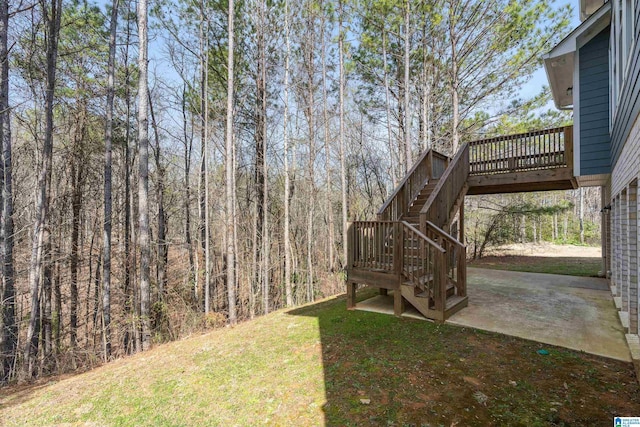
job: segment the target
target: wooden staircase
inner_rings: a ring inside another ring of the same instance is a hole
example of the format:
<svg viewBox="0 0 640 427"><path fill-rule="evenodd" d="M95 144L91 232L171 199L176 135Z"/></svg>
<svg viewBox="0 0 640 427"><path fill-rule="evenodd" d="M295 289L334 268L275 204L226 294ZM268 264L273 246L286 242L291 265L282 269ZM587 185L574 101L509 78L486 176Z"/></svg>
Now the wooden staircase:
<svg viewBox="0 0 640 427"><path fill-rule="evenodd" d="M395 315L401 315L407 302L428 318L443 322L468 304L466 284L466 249L464 243L464 199L467 194L489 194L576 188L577 184L573 173L573 128L569 126L473 141L461 147L453 159L433 150L425 151L380 209L376 221L356 221L351 223L348 233L347 285L348 307L355 308L355 294L359 284L380 288L384 292L393 290Z"/></svg>
<svg viewBox="0 0 640 427"><path fill-rule="evenodd" d="M462 150L453 160L433 150L429 150L423 154L379 211L377 221L352 222L349 233L349 256L347 274L349 307L355 306L355 292L358 283L394 291L395 311L399 316L408 302L426 317L440 322L467 305L466 286L466 251L464 245L441 227L448 224L450 215L457 215L467 190L466 181L468 174L468 148ZM441 208L448 213L441 219ZM445 203L437 209L432 206ZM462 236L463 232L459 230L458 235Z"/></svg>

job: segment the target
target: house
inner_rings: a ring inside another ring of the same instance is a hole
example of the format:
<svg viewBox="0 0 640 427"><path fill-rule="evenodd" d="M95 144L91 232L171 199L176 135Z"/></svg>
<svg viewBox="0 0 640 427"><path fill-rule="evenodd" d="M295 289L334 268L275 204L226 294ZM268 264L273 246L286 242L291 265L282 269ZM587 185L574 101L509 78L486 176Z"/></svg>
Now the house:
<svg viewBox="0 0 640 427"><path fill-rule="evenodd" d="M598 0L580 0L581 24L547 54L543 58L554 101L559 109L573 109L574 126L503 136L466 143L452 159L431 149L424 152L380 209L375 221L352 221L348 234L347 285L347 306L354 308L358 284L379 288L381 293L393 292L394 312L398 316L409 303L426 317L441 322L468 305L466 290L466 250L464 243L464 199L466 195L573 189L583 186L600 186L602 190L602 222L603 272L607 275L634 360L640 361L638 306L638 181L640 174L639 72L640 0L617 0L613 2Z"/></svg>
<svg viewBox="0 0 640 427"><path fill-rule="evenodd" d="M560 109L572 109L574 121L574 174L579 186L602 186L602 229L603 267L610 281L611 288L634 360L640 359L638 305L638 241L638 180L640 176L640 80L640 2L636 0L579 0L581 24L544 57L544 63L556 107ZM640 366L636 363L636 371L640 372Z"/></svg>

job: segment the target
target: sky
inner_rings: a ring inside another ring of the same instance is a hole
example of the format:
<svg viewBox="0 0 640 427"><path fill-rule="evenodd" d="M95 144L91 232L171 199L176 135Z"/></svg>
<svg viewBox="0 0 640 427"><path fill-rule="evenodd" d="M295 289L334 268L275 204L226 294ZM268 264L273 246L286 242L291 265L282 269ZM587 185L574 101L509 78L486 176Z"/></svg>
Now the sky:
<svg viewBox="0 0 640 427"><path fill-rule="evenodd" d="M543 86L548 86L549 85L542 61L540 66L533 76L531 80L524 85L521 93L523 98L529 98L537 95ZM554 6L558 8L568 3L573 6L573 11L569 28L570 31L578 27L580 23L579 16L578 0L563 0L557 2ZM550 109L554 106L553 102L550 102L548 106Z"/></svg>
<svg viewBox="0 0 640 427"><path fill-rule="evenodd" d="M548 80L543 66L541 62L539 67L533 75L533 77L522 87L521 94L521 98L530 98L536 96L540 91L543 86L548 86ZM559 8L567 4L571 4L573 8L569 30L572 30L580 24L579 13L578 0L555 0L553 7ZM160 43L156 43L150 42L150 59L161 61L162 53ZM111 0L93 0L104 10L105 6L111 4ZM545 109L549 109L554 107L552 100Z"/></svg>

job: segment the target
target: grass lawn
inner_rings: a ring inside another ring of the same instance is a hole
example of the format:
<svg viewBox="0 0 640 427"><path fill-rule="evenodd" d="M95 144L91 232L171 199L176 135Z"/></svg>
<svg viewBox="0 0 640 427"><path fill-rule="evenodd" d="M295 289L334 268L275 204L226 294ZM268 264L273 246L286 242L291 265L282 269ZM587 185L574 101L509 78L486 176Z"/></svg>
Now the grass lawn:
<svg viewBox="0 0 640 427"><path fill-rule="evenodd" d="M35 385L3 389L0 393L0 423L10 426L75 425L164 425L168 426L345 425L515 426L560 425L611 425L613 416L637 416L640 412L640 392L631 364L548 346L549 355L537 354L542 344L475 330L346 309L343 296L290 311L280 311L253 321L154 348L148 352L110 363L90 372L42 381Z"/></svg>
<svg viewBox="0 0 640 427"><path fill-rule="evenodd" d="M602 270L602 262L600 258L584 257L555 257L533 256L506 255L504 256L489 256L473 261L468 264L471 267L516 271L539 273L557 274L577 276L597 277L599 271Z"/></svg>

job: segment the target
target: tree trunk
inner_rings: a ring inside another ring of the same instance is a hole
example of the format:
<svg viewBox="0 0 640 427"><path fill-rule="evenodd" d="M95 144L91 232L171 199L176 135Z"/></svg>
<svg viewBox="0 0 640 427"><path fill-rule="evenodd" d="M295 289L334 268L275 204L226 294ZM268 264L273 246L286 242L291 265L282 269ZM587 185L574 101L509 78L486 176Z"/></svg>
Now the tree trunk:
<svg viewBox="0 0 640 427"><path fill-rule="evenodd" d="M167 218L164 203L164 194L165 190L164 183L165 173L164 168L161 162L161 146L159 136L158 126L154 112L153 104L149 93L149 107L156 145L154 154L156 171L157 175L156 182L156 194L158 223L157 240L157 255L156 278L158 290L158 297L159 301L164 301L165 297L167 281L168 247L167 240Z"/></svg>
<svg viewBox="0 0 640 427"><path fill-rule="evenodd" d="M132 242L134 238L134 194L132 190L134 177L132 165L136 145L131 144L129 120L131 112L130 75L128 63L129 57L128 52L130 37L130 4L126 2L127 8L126 12L127 20L127 26L124 61L125 71L124 87L125 95L126 115L124 156L125 160L124 171L124 182L125 188L124 205L124 272L123 283L125 326L125 331L123 335L123 343L126 354L134 352L135 340L134 323L132 319L134 312L134 287L131 280L135 275L135 250L132 251Z"/></svg>
<svg viewBox="0 0 640 427"><path fill-rule="evenodd" d="M327 90L327 76L326 53L326 38L324 29L326 24L325 16L323 14L323 21L321 27L322 53L322 69L323 91L323 105L325 160L325 165L326 185L325 192L326 198L325 202L327 219L328 234L327 235L328 265L329 272L333 272L334 268L334 220L332 204L332 181L330 165L331 152L330 151L330 127L328 111Z"/></svg>
<svg viewBox="0 0 640 427"><path fill-rule="evenodd" d="M392 138L391 116L390 93L387 60L387 44L386 29L383 27L382 40L383 70L385 93L386 124L387 132L387 140L390 159L390 172L394 190L397 186L398 180L399 179L396 167L396 161L395 150Z"/></svg>
<svg viewBox="0 0 640 427"><path fill-rule="evenodd" d="M259 91L261 117L262 149L261 159L262 165L262 169L261 176L262 186L261 191L263 199L258 201L262 204L261 212L262 216L261 232L262 242L262 306L263 314L269 314L270 294L269 253L270 243L268 229L268 207L269 203L268 182L268 166L266 161L267 153L267 76L266 41L264 40L267 25L266 16L266 10L267 4L265 0L260 0L261 28L261 45L260 49L261 87Z"/></svg>
<svg viewBox="0 0 640 427"><path fill-rule="evenodd" d="M233 325L237 323L235 286L236 282L235 271L235 257L234 226L233 210L234 212L235 181L234 177L235 171L233 167L233 109L234 87L234 8L234 0L229 0L228 9L228 34L229 44L228 48L227 81L226 129L225 152L226 210L225 220L226 242L226 255L227 267L226 282L228 302L228 319L230 324Z"/></svg>
<svg viewBox="0 0 640 427"><path fill-rule="evenodd" d="M71 340L70 344L72 349L76 349L77 343L78 307L78 281L79 245L81 221L80 215L82 206L82 185L84 178L84 160L82 155L77 153L72 161L71 172L73 182L72 199L72 228L71 239L70 268L70 334ZM79 134L76 138L76 145L75 150L82 150L81 146L84 132L80 129ZM79 127L83 127L84 119L80 118L79 123Z"/></svg>
<svg viewBox="0 0 640 427"><path fill-rule="evenodd" d="M345 140L344 142L344 99L345 79L343 41L344 37L342 24L343 14L343 0L339 0L339 27L338 31L339 71L339 138L340 152L341 174L342 210L342 225L343 255L342 264L345 269L347 266L347 235L348 203L347 192Z"/></svg>
<svg viewBox="0 0 640 427"><path fill-rule="evenodd" d="M256 87L256 100L254 120L255 132L254 136L255 146L255 159L254 188L255 192L254 211L253 272L254 276L250 281L250 313L253 314L255 310L255 304L254 297L257 293L257 289L261 288L262 297L263 313L268 313L268 287L265 288L263 262L264 255L263 241L265 237L265 219L266 207L265 203L266 179L266 98L267 94L266 81L265 12L264 0L258 0L257 36L256 47L258 54L255 79ZM257 283L258 287L254 290L253 283Z"/></svg>
<svg viewBox="0 0 640 427"><path fill-rule="evenodd" d="M451 155L454 156L457 152L459 141L459 92L458 94L459 86L457 40L455 9L458 7L457 0L452 0L449 5L449 33L451 53L451 73L450 77L452 108L452 136Z"/></svg>
<svg viewBox="0 0 640 427"><path fill-rule="evenodd" d="M204 301L204 310L206 314L210 311L211 289L211 265L210 242L211 235L210 231L209 208L209 184L208 161L209 149L208 145L209 141L208 130L209 106L208 101L208 73L209 69L208 64L209 60L208 51L208 46L205 29L205 6L202 2L200 34L201 58L201 152L200 204L201 234L201 243L204 254L205 266L205 271L203 287Z"/></svg>
<svg viewBox="0 0 640 427"><path fill-rule="evenodd" d="M141 337L142 351L149 350L151 343L150 316L150 240L148 194L148 156L148 61L147 16L147 0L138 0L138 9L139 55L138 59L139 75L138 102L138 120L139 180L138 184L139 202L139 233L138 240L140 251L140 312L142 328Z"/></svg>
<svg viewBox="0 0 640 427"><path fill-rule="evenodd" d="M14 239L13 232L13 200L12 177L12 146L10 120L9 89L8 26L9 19L8 6L8 0L0 0L0 144L2 144L2 157L4 177L2 191L2 222L0 232L2 240L0 251L2 262L2 293L0 297L2 303L2 329L0 333L0 384L8 382L14 373L14 369L17 346L18 329L15 317L16 302L14 281L13 250Z"/></svg>
<svg viewBox="0 0 640 427"><path fill-rule="evenodd" d="M409 171L412 165L411 129L410 100L410 4L409 0L405 0L404 11L404 66L403 89L404 111L404 134L405 156L405 174Z"/></svg>
<svg viewBox="0 0 640 427"><path fill-rule="evenodd" d="M284 220L284 235L285 269L284 273L285 287L285 296L287 308L293 306L293 295L291 281L291 256L290 233L290 198L291 194L290 189L289 152L288 126L289 98L290 45L288 0L285 0L284 7L285 42L286 48L285 55L284 88L283 138L284 142Z"/></svg>
<svg viewBox="0 0 640 427"><path fill-rule="evenodd" d="M49 372L51 358L53 350L52 323L52 284L51 247L51 242L49 241L45 250L48 261L45 261L43 279L43 295L41 324L43 353L43 359L42 368L45 372Z"/></svg>
<svg viewBox="0 0 640 427"><path fill-rule="evenodd" d="M111 354L111 253L112 215L112 138L113 118L115 62L117 25L119 0L113 0L110 27L109 52L108 62L105 137L105 161L104 184L104 233L103 242L104 246L103 275L103 305L104 349L105 359L109 359Z"/></svg>
<svg viewBox="0 0 640 427"><path fill-rule="evenodd" d="M184 145L184 153L183 157L184 169L184 173L185 195L184 200L185 230L185 242L188 249L189 267L189 273L188 280L190 284L193 283L193 295L194 301L197 301L197 287L194 281L195 273L194 251L191 234L191 218L190 211L191 197L190 174L192 147L192 138L187 131L187 108L186 104L187 90L186 80L183 85L181 100L182 113L183 117Z"/></svg>
<svg viewBox="0 0 640 427"><path fill-rule="evenodd" d="M42 11L46 21L47 44L46 49L46 82L45 105L45 131L41 166L37 182L36 199L36 217L33 232L31 259L29 269L29 279L31 298L31 311L27 333L24 355L24 371L25 377L31 377L34 372L34 364L37 351L38 333L38 320L40 313L40 282L42 273L45 247L50 236L47 227L47 219L49 215L49 190L52 168L53 130L53 106L57 64L58 42L62 9L62 0L51 0L51 8L46 4L45 0L41 0Z"/></svg>

